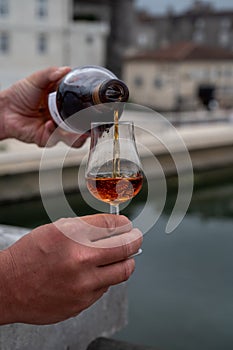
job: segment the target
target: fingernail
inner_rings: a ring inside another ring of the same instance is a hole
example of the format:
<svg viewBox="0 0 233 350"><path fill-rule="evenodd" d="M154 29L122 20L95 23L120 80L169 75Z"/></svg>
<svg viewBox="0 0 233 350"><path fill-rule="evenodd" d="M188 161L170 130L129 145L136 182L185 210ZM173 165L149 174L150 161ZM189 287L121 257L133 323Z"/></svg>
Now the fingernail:
<svg viewBox="0 0 233 350"><path fill-rule="evenodd" d="M71 70L70 67L66 66L62 66L61 68L60 66L56 72L59 74L67 73Z"/></svg>
<svg viewBox="0 0 233 350"><path fill-rule="evenodd" d="M53 74L53 79L56 79L63 75L67 73L71 70L68 66L62 66L64 67L59 67Z"/></svg>

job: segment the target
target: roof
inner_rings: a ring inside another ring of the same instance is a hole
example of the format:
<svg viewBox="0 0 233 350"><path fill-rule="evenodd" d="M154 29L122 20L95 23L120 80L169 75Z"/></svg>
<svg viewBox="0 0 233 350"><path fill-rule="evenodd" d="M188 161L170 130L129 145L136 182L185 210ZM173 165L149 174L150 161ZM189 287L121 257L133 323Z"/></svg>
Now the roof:
<svg viewBox="0 0 233 350"><path fill-rule="evenodd" d="M139 52L132 54L130 54L125 57L126 61L161 61L186 61L209 60L233 60L233 52L217 47L210 47L203 45L197 44L193 42L182 42L176 43L171 45L164 48L159 49L155 51L149 51Z"/></svg>
<svg viewBox="0 0 233 350"><path fill-rule="evenodd" d="M184 18L190 20L190 19L201 18L210 19L218 17L222 18L226 17L227 18L232 18L233 16L233 11L232 6L228 9L224 9L216 10L214 7L207 3L203 3L200 7L194 8L196 7L191 7L179 13L174 12L172 5L169 11L169 7L167 13L163 14L154 14L150 13L146 10L137 10L136 15L137 13L137 17L140 22L150 22L155 23L158 21L162 20L166 20L182 19Z"/></svg>

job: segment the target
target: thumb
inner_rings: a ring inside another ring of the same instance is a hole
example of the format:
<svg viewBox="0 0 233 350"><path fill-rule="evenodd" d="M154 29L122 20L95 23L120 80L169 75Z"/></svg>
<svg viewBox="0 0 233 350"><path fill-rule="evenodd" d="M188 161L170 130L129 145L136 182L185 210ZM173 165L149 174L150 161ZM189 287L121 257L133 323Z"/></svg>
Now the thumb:
<svg viewBox="0 0 233 350"><path fill-rule="evenodd" d="M40 89L44 89L48 87L51 83L55 82L61 79L68 73L71 71L71 68L67 66L63 66L65 67L49 67L45 69L37 71L28 77L27 80L36 87Z"/></svg>
<svg viewBox="0 0 233 350"><path fill-rule="evenodd" d="M96 214L94 215L85 216L78 218L91 225L100 228L104 228L110 230L114 230L118 227L119 229L120 227L122 232L126 232L131 230L132 228L132 224L130 220L125 216L123 215L103 214Z"/></svg>

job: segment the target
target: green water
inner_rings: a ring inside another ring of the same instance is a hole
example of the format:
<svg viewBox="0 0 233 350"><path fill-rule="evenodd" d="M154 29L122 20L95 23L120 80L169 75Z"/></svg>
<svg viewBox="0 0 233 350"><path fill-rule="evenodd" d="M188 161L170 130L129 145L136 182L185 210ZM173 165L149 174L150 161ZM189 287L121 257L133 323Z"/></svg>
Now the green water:
<svg viewBox="0 0 233 350"><path fill-rule="evenodd" d="M173 205L176 193L175 188L175 180L170 181L167 201L164 211L157 223L144 237L143 254L136 258L136 270L129 282L129 325L116 335L117 338L135 343L153 346L163 350L193 350L220 349L229 350L233 348L233 195L232 168L215 174L211 173L196 176L195 189L189 210L183 221L173 233L169 235L164 234L166 224ZM0 218L0 223L32 227L49 221L40 201L35 200L28 202L15 204L1 205ZM133 218L143 208L147 193L145 184L144 189L123 212ZM77 192L66 196L74 210L78 208L79 215L94 213L85 203ZM58 216L63 216L62 209L59 205L59 197L53 197L50 204L56 207Z"/></svg>

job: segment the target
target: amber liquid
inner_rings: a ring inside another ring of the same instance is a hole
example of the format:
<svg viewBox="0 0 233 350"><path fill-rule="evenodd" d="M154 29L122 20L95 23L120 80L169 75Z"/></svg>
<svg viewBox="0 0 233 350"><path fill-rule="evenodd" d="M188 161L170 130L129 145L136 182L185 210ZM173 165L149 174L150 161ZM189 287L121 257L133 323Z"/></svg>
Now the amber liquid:
<svg viewBox="0 0 233 350"><path fill-rule="evenodd" d="M96 198L104 202L109 203L116 205L124 202L132 198L138 194L142 186L143 178L141 174L137 174L137 175L129 177L111 177L113 178L107 177L87 177L87 186L91 194Z"/></svg>
<svg viewBox="0 0 233 350"><path fill-rule="evenodd" d="M113 150L113 178L120 177L120 153L119 136L119 123L118 125L119 118L119 114L118 110L115 110L114 113L114 131Z"/></svg>

